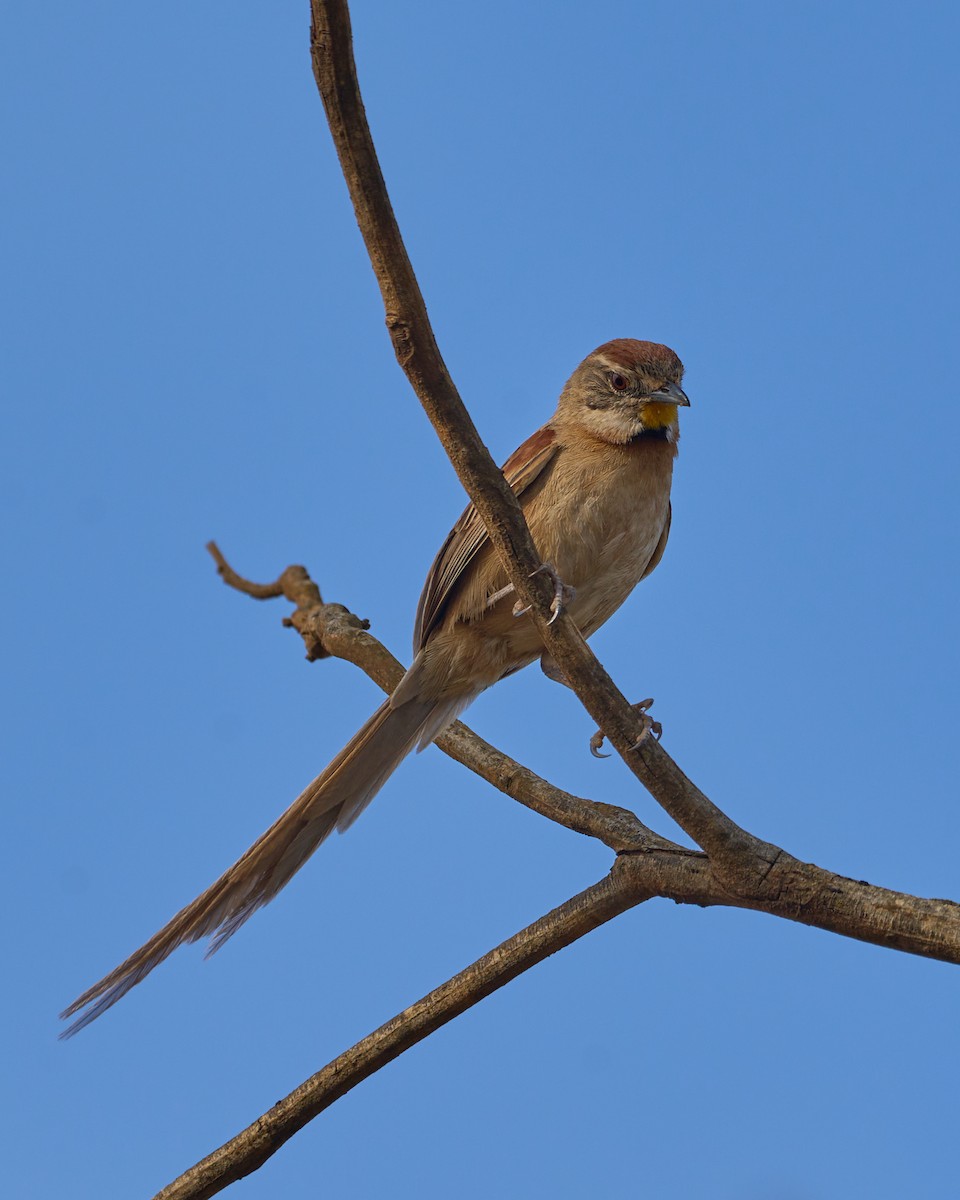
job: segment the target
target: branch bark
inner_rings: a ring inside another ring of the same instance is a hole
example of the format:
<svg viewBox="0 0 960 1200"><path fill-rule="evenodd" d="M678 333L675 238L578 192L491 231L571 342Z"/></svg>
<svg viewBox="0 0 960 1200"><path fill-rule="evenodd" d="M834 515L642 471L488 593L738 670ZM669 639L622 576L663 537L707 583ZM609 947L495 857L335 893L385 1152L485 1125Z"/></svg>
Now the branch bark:
<svg viewBox="0 0 960 1200"><path fill-rule="evenodd" d="M203 1200L258 1168L303 1126L369 1076L470 1007L544 959L646 898L610 875L530 925L380 1027L296 1088L248 1127L158 1193L154 1200Z"/></svg>

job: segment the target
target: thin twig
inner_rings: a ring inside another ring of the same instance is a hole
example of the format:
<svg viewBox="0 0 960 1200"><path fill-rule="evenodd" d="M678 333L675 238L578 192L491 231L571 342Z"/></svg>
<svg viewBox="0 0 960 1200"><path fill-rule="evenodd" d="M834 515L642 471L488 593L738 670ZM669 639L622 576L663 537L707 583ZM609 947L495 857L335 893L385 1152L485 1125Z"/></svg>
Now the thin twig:
<svg viewBox="0 0 960 1200"><path fill-rule="evenodd" d="M277 598L286 594L284 585L283 576L275 582L266 584L258 584L247 580L235 572L222 555L215 541L207 542L206 548L217 564L218 572L227 585L249 596L259 599L266 599ZM297 568L288 568L288 572Z"/></svg>
<svg viewBox="0 0 960 1200"><path fill-rule="evenodd" d="M439 749L518 802L553 821L579 833L597 838L615 851L657 847L678 849L682 848L654 834L629 810L579 797L558 788L488 743L459 720L436 740ZM284 619L284 624L295 628L304 640L310 660L330 655L350 662L359 667L388 694L393 691L405 671L401 663L368 630L368 624L341 605L322 602L320 590L303 566L288 567L274 584L256 584L245 579L232 568L213 541L207 547L216 562L220 576L233 587L256 598L283 595L296 606L292 615Z"/></svg>

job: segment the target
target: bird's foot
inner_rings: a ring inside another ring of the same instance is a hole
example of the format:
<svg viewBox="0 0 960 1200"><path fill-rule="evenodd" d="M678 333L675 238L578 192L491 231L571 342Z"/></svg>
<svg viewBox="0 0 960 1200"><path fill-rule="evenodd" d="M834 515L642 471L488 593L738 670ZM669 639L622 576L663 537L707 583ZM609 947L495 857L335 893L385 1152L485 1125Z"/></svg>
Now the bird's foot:
<svg viewBox="0 0 960 1200"><path fill-rule="evenodd" d="M550 606L552 615L547 624L552 624L568 604L572 601L576 594L575 589L562 581L553 565L549 563L543 563L536 571L532 572L530 577L541 572L546 573L554 584L554 596ZM531 606L523 606L519 600L513 608L513 616L518 617L528 614Z"/></svg>
<svg viewBox="0 0 960 1200"><path fill-rule="evenodd" d="M648 711L655 701L651 697L631 706L640 715L643 725L643 731L637 741L631 746L631 750L639 749L645 739L652 734L659 741L662 735L662 726L660 722L650 717ZM593 756L599 758L611 757L609 754L601 753L600 749L603 744L605 736L602 730L598 729L590 739L590 751Z"/></svg>

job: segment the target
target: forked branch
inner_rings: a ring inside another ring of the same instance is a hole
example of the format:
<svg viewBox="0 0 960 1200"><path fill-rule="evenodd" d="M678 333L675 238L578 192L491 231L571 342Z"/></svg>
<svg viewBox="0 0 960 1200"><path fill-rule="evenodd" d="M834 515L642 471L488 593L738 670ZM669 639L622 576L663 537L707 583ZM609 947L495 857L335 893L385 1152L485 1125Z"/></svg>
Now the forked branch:
<svg viewBox="0 0 960 1200"><path fill-rule="evenodd" d="M883 946L960 964L960 905L944 900L929 900L851 880L780 852L755 895L734 897L723 887L706 855L666 842L651 847L648 832L630 811L569 795L501 753L458 721L437 743L440 748L500 789L542 815L579 832L594 836L620 852L609 876L535 922L341 1054L246 1128L158 1193L156 1200L196 1200L211 1196L258 1168L303 1126L362 1081L447 1022L540 961L628 909L656 896L695 906L733 906L761 911ZM283 622L298 629L310 653L312 646L357 665L387 692L392 690L403 671L400 663L366 630L366 624L341 605L327 604L303 567L288 567L274 584L257 585L234 573L216 546L210 547L224 581L256 598L283 594L297 609Z"/></svg>
<svg viewBox="0 0 960 1200"><path fill-rule="evenodd" d="M921 898L856 881L799 860L779 848L767 874L749 893L733 895L707 855L655 836L629 810L569 794L496 749L458 721L436 743L440 749L515 800L543 816L577 832L597 838L620 855L618 869L629 875L634 892L699 906L739 907L765 912L861 940L926 957L960 964L960 905L950 900ZM296 581L293 593L285 595L299 607L283 623L298 629L307 646L321 645L324 653L354 663L389 694L403 673L402 664L367 630L367 624L341 605L322 603L319 590L303 567L290 567L279 578ZM241 589L251 595L264 594L278 584L258 585L242 581ZM225 579L242 577L220 570ZM216 549L218 565L226 562Z"/></svg>

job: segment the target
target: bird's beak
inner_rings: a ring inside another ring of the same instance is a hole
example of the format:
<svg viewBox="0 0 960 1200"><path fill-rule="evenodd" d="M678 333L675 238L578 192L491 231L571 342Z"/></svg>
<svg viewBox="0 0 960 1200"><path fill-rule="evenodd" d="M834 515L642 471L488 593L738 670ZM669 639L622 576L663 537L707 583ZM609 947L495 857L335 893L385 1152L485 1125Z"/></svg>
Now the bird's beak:
<svg viewBox="0 0 960 1200"><path fill-rule="evenodd" d="M690 406L690 402L687 396L681 387L677 384L673 382L669 382L651 394L650 399L659 403L672 403L678 406Z"/></svg>

